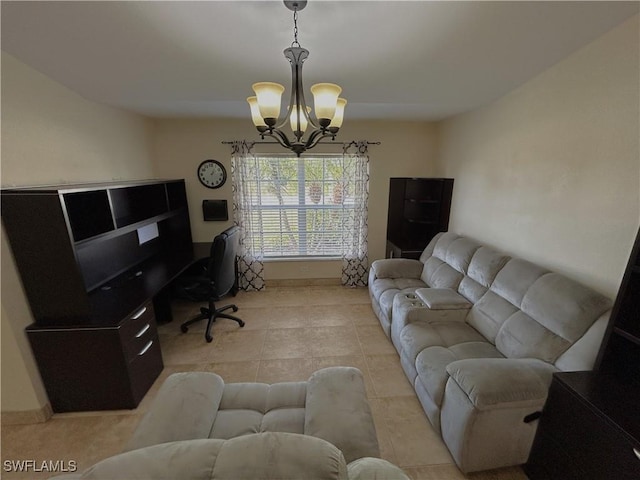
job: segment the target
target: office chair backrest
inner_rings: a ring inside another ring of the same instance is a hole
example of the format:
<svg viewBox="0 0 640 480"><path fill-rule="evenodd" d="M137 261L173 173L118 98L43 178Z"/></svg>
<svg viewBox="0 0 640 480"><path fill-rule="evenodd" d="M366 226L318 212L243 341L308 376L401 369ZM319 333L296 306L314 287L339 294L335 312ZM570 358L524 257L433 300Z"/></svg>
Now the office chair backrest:
<svg viewBox="0 0 640 480"><path fill-rule="evenodd" d="M211 247L209 263L208 269L213 286L213 294L219 297L223 296L231 290L236 281L236 259L239 242L239 228L236 226L232 226L215 237Z"/></svg>

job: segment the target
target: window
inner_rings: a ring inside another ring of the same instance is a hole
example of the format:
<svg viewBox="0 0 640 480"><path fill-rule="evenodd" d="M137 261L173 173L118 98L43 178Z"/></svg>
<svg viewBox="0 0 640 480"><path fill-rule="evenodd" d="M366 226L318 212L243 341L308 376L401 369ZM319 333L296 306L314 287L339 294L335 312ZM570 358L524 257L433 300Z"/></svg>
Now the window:
<svg viewBox="0 0 640 480"><path fill-rule="evenodd" d="M250 238L252 243L261 242L265 258L326 257L340 257L342 253L343 231L353 229L354 209L352 181L355 167L341 155L321 155L300 157L286 156L257 155L253 164L250 179L243 178L251 207Z"/></svg>

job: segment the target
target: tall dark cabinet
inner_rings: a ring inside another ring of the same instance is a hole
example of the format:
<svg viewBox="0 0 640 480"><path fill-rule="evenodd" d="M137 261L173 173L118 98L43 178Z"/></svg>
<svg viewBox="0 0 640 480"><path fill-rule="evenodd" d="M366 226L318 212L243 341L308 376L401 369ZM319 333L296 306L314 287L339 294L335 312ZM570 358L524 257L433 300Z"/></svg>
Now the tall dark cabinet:
<svg viewBox="0 0 640 480"><path fill-rule="evenodd" d="M386 258L399 257L417 259L431 239L439 232L447 231L449 220L454 179L438 178L390 178L387 230L387 237Z"/></svg>
<svg viewBox="0 0 640 480"><path fill-rule="evenodd" d="M154 181L9 189L2 190L2 220L35 322L27 328L27 335L54 412L132 408L138 404L163 367L156 327L156 320L169 320L171 315L167 284L193 262L193 249L184 180Z"/></svg>
<svg viewBox="0 0 640 480"><path fill-rule="evenodd" d="M640 230L636 238L612 313L611 321L608 327L596 364L596 370L604 374L617 376L623 383L635 384L640 389Z"/></svg>
<svg viewBox="0 0 640 480"><path fill-rule="evenodd" d="M549 480L561 478L567 480L640 479L640 231L634 245L612 312L609 324L597 358L594 370L587 372L563 372L554 375L529 459L524 468L530 478L536 480Z"/></svg>

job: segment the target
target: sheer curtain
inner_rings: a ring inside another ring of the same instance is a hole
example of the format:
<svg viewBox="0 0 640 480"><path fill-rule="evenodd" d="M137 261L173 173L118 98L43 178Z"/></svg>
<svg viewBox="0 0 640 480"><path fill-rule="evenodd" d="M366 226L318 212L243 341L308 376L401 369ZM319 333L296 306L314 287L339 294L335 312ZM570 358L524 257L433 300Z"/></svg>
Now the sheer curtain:
<svg viewBox="0 0 640 480"><path fill-rule="evenodd" d="M254 144L243 141L232 142L232 180L233 210L235 224L239 226L241 232L238 265L239 288L246 291L255 290L261 290L265 287L264 274L264 256L263 243L260 238L251 238L248 232L255 231L251 227L252 223L260 213L253 211L252 199L254 195L253 189L258 188L259 184L257 177L258 170L256 158L251 151Z"/></svg>
<svg viewBox="0 0 640 480"><path fill-rule="evenodd" d="M368 145L367 141L359 141L345 144L343 155L345 177L344 181L348 194L353 198L354 206L349 219L345 223L342 239L342 284L351 287L366 286L368 278L368 218L369 168Z"/></svg>

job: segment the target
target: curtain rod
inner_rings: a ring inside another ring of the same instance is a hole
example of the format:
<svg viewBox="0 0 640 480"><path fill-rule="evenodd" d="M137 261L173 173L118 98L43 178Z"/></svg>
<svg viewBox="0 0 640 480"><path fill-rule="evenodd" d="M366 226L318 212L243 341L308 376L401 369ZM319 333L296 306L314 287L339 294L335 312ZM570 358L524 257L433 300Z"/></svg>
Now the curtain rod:
<svg viewBox="0 0 640 480"><path fill-rule="evenodd" d="M318 142L317 146L318 145L343 145L341 146L349 145L353 145L359 143L355 140L350 142ZM246 142L252 145L261 144L273 144L280 145L277 141L253 141L251 142ZM368 145L380 145L381 143L380 141L374 142L364 141ZM222 141L221 144L231 144L235 143L235 141Z"/></svg>

